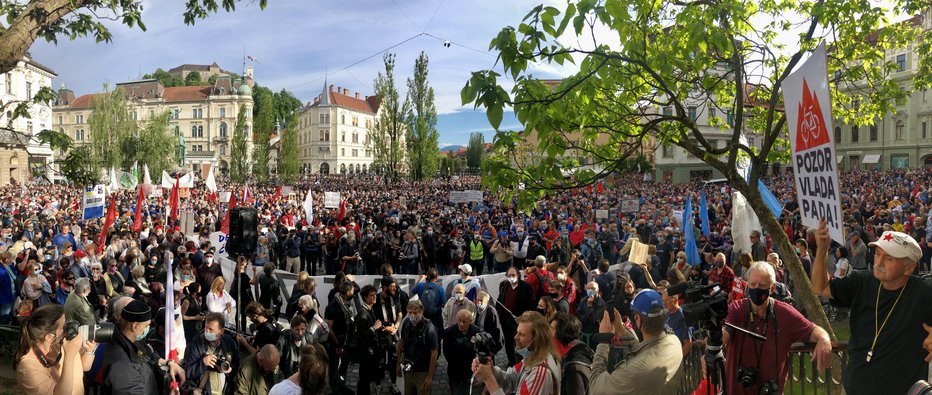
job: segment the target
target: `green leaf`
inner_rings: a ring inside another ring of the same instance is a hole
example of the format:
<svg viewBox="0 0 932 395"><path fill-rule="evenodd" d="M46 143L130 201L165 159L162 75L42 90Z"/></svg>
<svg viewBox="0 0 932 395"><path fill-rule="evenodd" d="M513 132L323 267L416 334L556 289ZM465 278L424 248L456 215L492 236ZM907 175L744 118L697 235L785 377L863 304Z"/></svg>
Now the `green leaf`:
<svg viewBox="0 0 932 395"><path fill-rule="evenodd" d="M503 105L494 105L487 108L487 117L491 125L495 130L499 129L501 122L503 118Z"/></svg>

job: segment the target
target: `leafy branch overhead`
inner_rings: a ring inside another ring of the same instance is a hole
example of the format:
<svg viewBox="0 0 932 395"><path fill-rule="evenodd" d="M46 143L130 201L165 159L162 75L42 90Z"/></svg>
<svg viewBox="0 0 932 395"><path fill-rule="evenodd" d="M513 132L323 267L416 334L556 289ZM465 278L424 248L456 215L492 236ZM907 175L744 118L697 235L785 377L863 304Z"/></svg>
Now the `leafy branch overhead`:
<svg viewBox="0 0 932 395"><path fill-rule="evenodd" d="M650 150L661 144L676 145L724 174L733 173L738 156L747 156L752 164L752 185L764 164L788 159L787 131L780 89L782 82L808 51L824 40L830 44L829 74L832 78L834 114L843 121L863 125L891 112L914 90L932 86L929 30L887 20L887 10L847 0L823 0L819 2L718 0L687 2L659 2L652 0L572 1L563 9L540 5L531 10L518 26L505 26L489 45L497 53L501 69L475 71L460 93L463 103L485 108L490 124L498 130L504 111L511 109L524 126L524 132L496 132L488 184L508 194L518 194L520 202L533 203L549 189L589 184L617 169L621 160L645 147ZM910 84L898 84L888 77L897 70L893 59L884 56L887 50L906 47L917 42L918 68ZM573 70L560 81L543 81L531 75L538 63ZM901 14L912 15L923 10L919 1L894 0L891 7ZM740 142L741 133L763 142L758 148ZM779 37L800 37L794 48L785 48ZM708 134L726 135L725 145L715 144ZM747 194L757 193L742 180L736 187ZM526 153L529 138L538 140L534 152ZM513 88L505 90L505 78L513 82ZM857 94L837 94L840 88ZM704 114L708 126L696 120ZM518 183L529 187L517 191ZM790 19L787 15L807 16Z"/></svg>

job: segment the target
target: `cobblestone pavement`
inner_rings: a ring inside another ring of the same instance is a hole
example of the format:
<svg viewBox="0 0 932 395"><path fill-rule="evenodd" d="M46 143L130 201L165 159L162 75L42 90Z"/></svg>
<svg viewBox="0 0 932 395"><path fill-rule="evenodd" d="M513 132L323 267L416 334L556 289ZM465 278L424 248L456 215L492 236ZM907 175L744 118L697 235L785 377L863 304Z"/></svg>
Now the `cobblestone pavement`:
<svg viewBox="0 0 932 395"><path fill-rule="evenodd" d="M438 358L437 366L434 373L431 394L446 395L450 395L449 383L447 379L447 363L442 353ZM358 364L352 363L349 367L347 373L346 382L347 386L355 392L358 379ZM373 392L374 394L387 395L391 394L388 374L382 382L377 392ZM496 356L495 361L496 366L503 367L507 364L507 357L504 351L500 351ZM398 377L397 388L403 392L404 385L403 378Z"/></svg>

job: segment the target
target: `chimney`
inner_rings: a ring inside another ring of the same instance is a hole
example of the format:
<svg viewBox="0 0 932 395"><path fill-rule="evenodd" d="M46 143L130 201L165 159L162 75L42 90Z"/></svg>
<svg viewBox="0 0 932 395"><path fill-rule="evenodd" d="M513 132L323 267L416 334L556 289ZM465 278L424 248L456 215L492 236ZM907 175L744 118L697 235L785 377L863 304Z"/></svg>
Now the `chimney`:
<svg viewBox="0 0 932 395"><path fill-rule="evenodd" d="M359 92L355 92L355 97L356 99L360 99L360 95Z"/></svg>
<svg viewBox="0 0 932 395"><path fill-rule="evenodd" d="M342 92L343 91L342 87L338 86L336 90L336 94L337 92L338 94Z"/></svg>
<svg viewBox="0 0 932 395"><path fill-rule="evenodd" d="M334 88L333 90L333 87L332 83L329 87L329 91L332 92L333 92Z"/></svg>
<svg viewBox="0 0 932 395"><path fill-rule="evenodd" d="M348 96L349 91L348 89L344 89L343 92L344 95Z"/></svg>

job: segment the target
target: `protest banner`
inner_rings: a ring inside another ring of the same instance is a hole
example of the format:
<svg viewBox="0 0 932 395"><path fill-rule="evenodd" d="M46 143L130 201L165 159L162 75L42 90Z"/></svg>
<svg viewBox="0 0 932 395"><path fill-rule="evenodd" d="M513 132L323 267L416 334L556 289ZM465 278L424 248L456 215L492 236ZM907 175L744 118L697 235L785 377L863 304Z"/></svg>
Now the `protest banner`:
<svg viewBox="0 0 932 395"><path fill-rule="evenodd" d="M637 240L634 240L632 246L630 255L628 260L635 263L644 264L648 264L648 249L649 245L641 242Z"/></svg>
<svg viewBox="0 0 932 395"><path fill-rule="evenodd" d="M86 186L83 201L83 220L86 220L103 217L104 213L105 199L105 185Z"/></svg>
<svg viewBox="0 0 932 395"><path fill-rule="evenodd" d="M623 199L621 203L621 211L624 213L635 213L639 211L640 202L639 199L633 198L635 199Z"/></svg>
<svg viewBox="0 0 932 395"><path fill-rule="evenodd" d="M482 191L478 190L466 190L462 191L451 191L449 197L450 202L456 204L462 203L477 202L481 202L483 199L483 195Z"/></svg>
<svg viewBox="0 0 932 395"><path fill-rule="evenodd" d="M325 196L325 202L324 207L328 209L334 209L339 208L341 201L340 192L324 192Z"/></svg>
<svg viewBox="0 0 932 395"><path fill-rule="evenodd" d="M825 218L832 240L845 244L843 235L836 153L831 130L833 131L830 94L827 76L825 43L815 49L809 59L801 65L783 82L783 93L792 151L792 162L800 216L804 226L817 228L821 218Z"/></svg>
<svg viewBox="0 0 932 395"><path fill-rule="evenodd" d="M596 210L595 209L596 219L607 219L608 217L608 210L600 209Z"/></svg>
<svg viewBox="0 0 932 395"><path fill-rule="evenodd" d="M224 233L220 232L212 232L209 237L210 242L212 247L215 248L215 258L227 258L229 254L226 250L226 245L228 238Z"/></svg>

